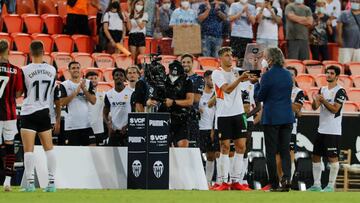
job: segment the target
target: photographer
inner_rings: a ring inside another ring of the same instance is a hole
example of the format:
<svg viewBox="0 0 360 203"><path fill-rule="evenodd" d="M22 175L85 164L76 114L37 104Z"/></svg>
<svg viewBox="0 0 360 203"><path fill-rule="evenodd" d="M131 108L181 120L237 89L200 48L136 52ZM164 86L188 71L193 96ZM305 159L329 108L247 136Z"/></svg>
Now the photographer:
<svg viewBox="0 0 360 203"><path fill-rule="evenodd" d="M164 87L165 88L161 89L162 85L155 86L151 85L151 81L147 80L148 85L149 83L149 98L146 103L148 107L153 107L158 108L158 112L169 112L171 115L171 123L170 130L171 138L170 142L177 147L189 147L189 134L187 128L187 121L190 114L190 109L193 104L194 100L193 86L191 80L188 79L183 67L179 61L175 61L169 65L169 73L166 77ZM155 70L158 68L150 67ZM162 98L160 97L165 96Z"/></svg>

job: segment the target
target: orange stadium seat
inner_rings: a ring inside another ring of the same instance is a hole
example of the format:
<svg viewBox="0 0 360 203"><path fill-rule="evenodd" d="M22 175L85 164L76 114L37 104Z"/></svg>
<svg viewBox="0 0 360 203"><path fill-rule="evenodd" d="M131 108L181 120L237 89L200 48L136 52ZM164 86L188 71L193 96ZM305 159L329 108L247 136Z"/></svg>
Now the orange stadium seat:
<svg viewBox="0 0 360 203"><path fill-rule="evenodd" d="M9 42L10 50L12 50L13 46L13 40L11 36L7 33L4 33L0 32L0 39L3 39L8 41Z"/></svg>
<svg viewBox="0 0 360 203"><path fill-rule="evenodd" d="M72 35L72 39L74 40L76 47L78 51L79 52L88 53L92 53L94 50L94 44L92 40L89 36L85 35Z"/></svg>
<svg viewBox="0 0 360 203"><path fill-rule="evenodd" d="M96 63L97 67L102 68L114 68L115 63L114 60L110 54L95 54L97 55L93 55L93 57Z"/></svg>
<svg viewBox="0 0 360 203"><path fill-rule="evenodd" d="M172 42L172 38L163 38L159 41L159 45L161 52L161 54L166 55L173 55L173 50L171 46Z"/></svg>
<svg viewBox="0 0 360 203"><path fill-rule="evenodd" d="M360 62L353 62L345 64L348 66L350 70L352 75L360 75Z"/></svg>
<svg viewBox="0 0 360 203"><path fill-rule="evenodd" d="M203 67L213 67L218 68L220 66L219 62L217 58L209 57L198 57L199 64Z"/></svg>
<svg viewBox="0 0 360 203"><path fill-rule="evenodd" d="M48 34L52 35L53 34L59 34L63 33L63 26L64 28L63 20L59 15L53 14L45 14L41 15L42 20L43 19L45 26L46 29Z"/></svg>
<svg viewBox="0 0 360 203"><path fill-rule="evenodd" d="M89 16L88 18L88 22L91 33L91 36L97 36L97 27L96 16Z"/></svg>
<svg viewBox="0 0 360 203"><path fill-rule="evenodd" d="M113 81L112 72L115 68L106 68L102 69L104 81L108 82L112 82Z"/></svg>
<svg viewBox="0 0 360 203"><path fill-rule="evenodd" d="M163 59L161 61L162 65L164 65L166 72L168 72L169 66L169 64L173 62L175 60L177 60L177 57L172 55L163 55L159 56Z"/></svg>
<svg viewBox="0 0 360 203"><path fill-rule="evenodd" d="M352 76L352 78L354 85L356 88L360 88L360 75L354 75L356 76Z"/></svg>
<svg viewBox="0 0 360 203"><path fill-rule="evenodd" d="M352 88L347 92L349 99L349 101L353 101L354 102L360 103L360 89L358 88Z"/></svg>
<svg viewBox="0 0 360 203"><path fill-rule="evenodd" d="M357 112L359 111L359 107L355 102L347 101L346 101L343 106L344 113L345 112Z"/></svg>
<svg viewBox="0 0 360 203"><path fill-rule="evenodd" d="M315 77L316 83L318 87L327 86L328 82L327 84L326 75L324 74L319 74Z"/></svg>
<svg viewBox="0 0 360 203"><path fill-rule="evenodd" d="M88 67L86 68L82 68L81 71L82 71L84 76L89 72L94 72L98 74L98 77L99 81L103 81L103 73L101 69L99 68L92 67Z"/></svg>
<svg viewBox="0 0 360 203"><path fill-rule="evenodd" d="M150 63L150 56L148 55L138 55L138 60L137 58L138 62L143 63Z"/></svg>
<svg viewBox="0 0 360 203"><path fill-rule="evenodd" d="M347 75L340 75L339 77L338 84L342 86L342 87L346 89L353 88L353 81L351 77Z"/></svg>
<svg viewBox="0 0 360 203"><path fill-rule="evenodd" d="M308 95L309 101L313 102L311 101L313 101L313 95L315 95L319 93L320 87L313 87L309 88L306 92L307 97Z"/></svg>
<svg viewBox="0 0 360 203"><path fill-rule="evenodd" d="M44 46L45 53L49 53L49 54L53 51L53 47L54 41L52 37L50 35L46 34L42 34L34 33L36 34L32 34L31 36L34 40L38 40L43 42Z"/></svg>
<svg viewBox="0 0 360 203"><path fill-rule="evenodd" d="M35 7L34 0L16 0L16 12L18 15L27 14L35 14L36 12Z"/></svg>
<svg viewBox="0 0 360 203"><path fill-rule="evenodd" d="M323 74L324 72L324 67L320 61L314 60L304 60L303 63L304 64L307 71L307 73L311 74L312 75Z"/></svg>
<svg viewBox="0 0 360 203"><path fill-rule="evenodd" d="M97 87L97 91L100 92L106 92L112 89L113 87L111 83L107 82L99 82Z"/></svg>
<svg viewBox="0 0 360 203"><path fill-rule="evenodd" d="M120 3L120 4L122 12L129 12L128 7L128 3L127 2L124 2Z"/></svg>
<svg viewBox="0 0 360 203"><path fill-rule="evenodd" d="M67 13L67 0L57 0L57 9L58 9L57 13L60 17L64 19L66 17Z"/></svg>
<svg viewBox="0 0 360 203"><path fill-rule="evenodd" d="M59 70L59 74L63 76L65 79L66 80L70 79L71 77L70 73L68 68L67 67L65 68L60 68ZM80 72L80 76L81 78L85 75L84 74L81 70Z"/></svg>
<svg viewBox="0 0 360 203"><path fill-rule="evenodd" d="M12 14L4 16L4 23L7 29L7 33L13 33L22 32L23 28L23 21L21 17L19 15L15 14Z"/></svg>
<svg viewBox="0 0 360 203"><path fill-rule="evenodd" d="M313 76L306 74L300 74L296 77L296 81L299 87L300 88L306 91L312 87L316 86L315 85L315 80Z"/></svg>
<svg viewBox="0 0 360 203"><path fill-rule="evenodd" d="M47 54L46 53L43 57L44 62L49 63L47 64L53 65L53 57L52 59L51 55Z"/></svg>
<svg viewBox="0 0 360 203"><path fill-rule="evenodd" d="M27 65L27 55L22 52L15 51L11 51L9 54L9 62L14 65L18 67L22 67L26 65Z"/></svg>
<svg viewBox="0 0 360 203"><path fill-rule="evenodd" d="M344 74L344 67L341 63L334 61L324 61L322 62L324 66L324 71L325 71L327 67L332 66L336 66L340 68L341 72L341 74Z"/></svg>
<svg viewBox="0 0 360 203"><path fill-rule="evenodd" d="M74 42L72 38L68 35L60 34L56 34L58 35L52 35L52 39L53 38L58 52L63 52L72 53L74 49Z"/></svg>
<svg viewBox="0 0 360 203"><path fill-rule="evenodd" d="M93 67L94 65L94 61L90 54L87 53L83 53L75 52L70 55L73 57L74 61L75 61L79 62L81 67L83 68L88 67Z"/></svg>
<svg viewBox="0 0 360 203"><path fill-rule="evenodd" d="M55 5L54 1L50 0L39 0L38 3L38 13L39 15L46 14L57 14L56 6Z"/></svg>
<svg viewBox="0 0 360 203"><path fill-rule="evenodd" d="M285 67L291 66L295 68L296 68L296 69L298 73L298 74L305 73L305 68L304 64L300 61L285 60Z"/></svg>
<svg viewBox="0 0 360 203"><path fill-rule="evenodd" d="M36 33L42 33L43 29L43 21L41 17L39 15L35 14L23 14L22 17L27 30L27 33L31 34Z"/></svg>
<svg viewBox="0 0 360 203"><path fill-rule="evenodd" d="M128 67L134 64L133 63L131 56L127 56L123 54L113 54L112 56L114 59L117 67L120 68L126 69Z"/></svg>
<svg viewBox="0 0 360 203"><path fill-rule="evenodd" d="M201 76L204 76L205 71L203 70L194 70L195 73Z"/></svg>
<svg viewBox="0 0 360 203"><path fill-rule="evenodd" d="M73 59L70 55L71 54L64 52L66 53L62 52L52 52L51 55L54 61L56 66L58 69L59 71L62 68L67 68L69 63L74 60Z"/></svg>
<svg viewBox="0 0 360 203"><path fill-rule="evenodd" d="M23 53L27 54L30 53L30 45L32 41L32 39L30 35L25 33L12 33L11 35L14 41L15 47L16 45L17 51L25 52Z"/></svg>

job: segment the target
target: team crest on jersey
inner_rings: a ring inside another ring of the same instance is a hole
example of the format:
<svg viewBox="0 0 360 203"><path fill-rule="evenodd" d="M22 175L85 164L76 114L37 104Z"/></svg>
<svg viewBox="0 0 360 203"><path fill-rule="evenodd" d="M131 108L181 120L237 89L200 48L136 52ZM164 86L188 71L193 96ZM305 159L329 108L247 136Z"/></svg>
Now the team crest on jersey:
<svg viewBox="0 0 360 203"><path fill-rule="evenodd" d="M128 99L128 95L125 95L124 98L126 101Z"/></svg>

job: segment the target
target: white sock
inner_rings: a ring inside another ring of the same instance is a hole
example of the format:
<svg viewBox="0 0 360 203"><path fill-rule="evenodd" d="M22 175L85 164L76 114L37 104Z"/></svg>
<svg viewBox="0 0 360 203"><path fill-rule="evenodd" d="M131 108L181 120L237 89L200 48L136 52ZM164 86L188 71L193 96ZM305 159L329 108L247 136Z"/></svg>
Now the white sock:
<svg viewBox="0 0 360 203"><path fill-rule="evenodd" d="M235 181L231 178L233 178L233 174L234 170L233 172L234 162L234 157L229 157L229 164L230 162L229 168L229 172L230 182L231 182Z"/></svg>
<svg viewBox="0 0 360 203"><path fill-rule="evenodd" d="M314 183L313 185L317 187L321 187L321 172L322 174L321 166L321 162L317 163L313 163L313 173Z"/></svg>
<svg viewBox="0 0 360 203"><path fill-rule="evenodd" d="M330 163L330 168L329 179L328 186L334 187L335 185L336 179L338 174L339 168L339 162L334 162L336 163Z"/></svg>
<svg viewBox="0 0 360 203"><path fill-rule="evenodd" d="M235 153L234 158L233 174L231 179L232 179L233 182L240 182L241 178L243 175L244 170L243 169L244 165L244 161L243 160L244 154L241 154Z"/></svg>
<svg viewBox="0 0 360 203"><path fill-rule="evenodd" d="M292 180L295 170L295 164L293 161L291 164L291 175L290 180Z"/></svg>
<svg viewBox="0 0 360 203"><path fill-rule="evenodd" d="M240 183L243 184L248 184L247 180L245 179L244 178L246 173L247 175L248 169L248 158L243 158L243 174L241 180L240 178Z"/></svg>
<svg viewBox="0 0 360 203"><path fill-rule="evenodd" d="M219 157L220 163L220 168L221 172L222 182L228 182L228 178L230 163L229 155L227 154L220 154L220 159Z"/></svg>
<svg viewBox="0 0 360 203"><path fill-rule="evenodd" d="M205 170L206 176L208 183L211 183L214 172L214 161L206 161L206 172Z"/></svg>
<svg viewBox="0 0 360 203"><path fill-rule="evenodd" d="M216 168L217 172L216 176L217 174L216 183L221 184L222 180L221 173L222 175L220 164L220 159L218 158L216 158Z"/></svg>
<svg viewBox="0 0 360 203"><path fill-rule="evenodd" d="M28 184L30 183L34 183L34 175L35 163L34 156L33 152L25 152L24 155L24 159L25 171L26 177Z"/></svg>
<svg viewBox="0 0 360 203"><path fill-rule="evenodd" d="M53 183L55 179L56 167L56 158L54 150L52 149L53 150L49 150L45 152L46 154L47 159L48 175L49 180L50 184L51 182Z"/></svg>
<svg viewBox="0 0 360 203"><path fill-rule="evenodd" d="M10 186L11 184L11 176L7 176L5 177L4 186Z"/></svg>

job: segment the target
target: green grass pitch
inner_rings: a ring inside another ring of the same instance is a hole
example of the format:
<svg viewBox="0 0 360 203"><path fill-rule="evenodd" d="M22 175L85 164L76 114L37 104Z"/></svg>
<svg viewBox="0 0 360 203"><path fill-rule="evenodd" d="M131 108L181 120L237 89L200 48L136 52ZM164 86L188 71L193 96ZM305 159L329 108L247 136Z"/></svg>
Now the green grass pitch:
<svg viewBox="0 0 360 203"><path fill-rule="evenodd" d="M163 190L59 190L55 193L44 193L39 189L33 193L27 193L19 192L19 188L15 188L12 192L7 193L0 191L0 203L16 203L20 202L35 203L56 203L60 202L73 203L89 203L94 202L105 203L109 202L114 203L124 202L129 203L142 203L146 202L153 203L178 203L182 202L187 203L191 202L218 203L297 203L355 203L360 202L360 192L345 192L324 193L306 192L292 191L288 193L280 193L257 191L246 192L238 191L185 191Z"/></svg>

